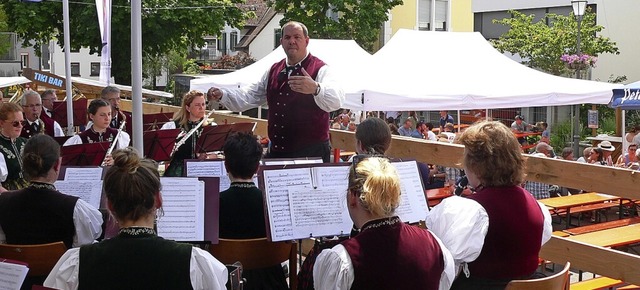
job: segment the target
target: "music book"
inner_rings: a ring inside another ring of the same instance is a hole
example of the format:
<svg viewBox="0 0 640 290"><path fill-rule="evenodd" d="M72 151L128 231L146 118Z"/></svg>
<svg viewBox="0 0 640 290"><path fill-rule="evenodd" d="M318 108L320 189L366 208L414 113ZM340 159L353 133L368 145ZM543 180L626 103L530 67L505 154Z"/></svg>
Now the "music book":
<svg viewBox="0 0 640 290"><path fill-rule="evenodd" d="M66 141L70 138L72 137L70 136L59 136L57 137L53 137L58 143L61 146L63 146Z"/></svg>
<svg viewBox="0 0 640 290"><path fill-rule="evenodd" d="M219 178L219 192L225 191L230 188L231 181L230 180L224 165L224 160L219 159L215 160L186 159L184 162L184 174L188 177L215 177ZM257 176L254 176L253 180L257 187L258 181Z"/></svg>
<svg viewBox="0 0 640 290"><path fill-rule="evenodd" d="M306 164L314 164L323 163L323 162L322 158L318 157L306 157L304 158L270 158L266 159L266 158L261 160L261 164L266 166L273 165L283 165Z"/></svg>
<svg viewBox="0 0 640 290"><path fill-rule="evenodd" d="M74 101L72 107L73 109L73 126L81 126L87 124L87 102L88 102L86 98L82 98ZM51 117L63 127L66 127L67 123L67 106L66 101L54 101L53 108L54 115Z"/></svg>
<svg viewBox="0 0 640 290"><path fill-rule="evenodd" d="M217 151L221 151L228 136L234 132L253 132L256 126L256 122L251 122L249 123L245 123L223 124L203 127L202 131L196 143L196 152L200 153Z"/></svg>
<svg viewBox="0 0 640 290"><path fill-rule="evenodd" d="M95 166L75 166L71 167L67 166L62 166L57 180L54 184L57 190L65 194L78 197L91 205L97 209L102 208L106 208L106 201L102 194L102 180L106 171L103 167Z"/></svg>
<svg viewBox="0 0 640 290"><path fill-rule="evenodd" d="M0 258L0 289L20 289L24 281L29 270L27 263L8 259Z"/></svg>
<svg viewBox="0 0 640 290"><path fill-rule="evenodd" d="M353 223L347 210L346 197L348 186L348 163L324 163L318 164L271 166L261 167L258 176L265 200L265 212L268 229L268 236L271 241L283 241L315 237L349 235ZM423 188L420 178L416 161L391 162L396 167L400 177L401 189L401 202L395 213L404 222L417 222L425 218L428 210Z"/></svg>
<svg viewBox="0 0 640 290"><path fill-rule="evenodd" d="M170 239L178 241L209 241L216 245L218 241L218 228L219 204L218 179L210 177L197 178L185 177L161 177L162 188L161 192L163 199L163 207L164 214L158 218L157 223L158 235L166 239Z"/></svg>
<svg viewBox="0 0 640 290"><path fill-rule="evenodd" d="M174 146L176 142L176 138L182 129L167 129L165 130L145 131L143 134L143 155L147 158L152 159L158 162L163 161L167 161L171 159L171 154Z"/></svg>
<svg viewBox="0 0 640 290"><path fill-rule="evenodd" d="M100 166L106 156L106 152L111 144L110 142L98 142L96 143L90 143L70 145L61 147L62 165L71 166Z"/></svg>

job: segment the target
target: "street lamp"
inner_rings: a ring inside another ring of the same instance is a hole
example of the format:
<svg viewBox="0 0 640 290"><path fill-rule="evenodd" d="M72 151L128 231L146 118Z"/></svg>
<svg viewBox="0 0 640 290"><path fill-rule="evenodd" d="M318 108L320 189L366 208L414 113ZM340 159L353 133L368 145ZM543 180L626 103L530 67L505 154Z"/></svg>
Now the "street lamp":
<svg viewBox="0 0 640 290"><path fill-rule="evenodd" d="M587 0L572 0L571 2L574 14L576 18L577 24L577 33L576 54L581 57L581 50L580 46L581 38L581 23L587 4ZM579 156L580 126L580 122L579 118L580 114L580 105L574 105L574 118L573 145L573 152ZM579 79L581 78L581 71L579 67L576 70L576 78Z"/></svg>

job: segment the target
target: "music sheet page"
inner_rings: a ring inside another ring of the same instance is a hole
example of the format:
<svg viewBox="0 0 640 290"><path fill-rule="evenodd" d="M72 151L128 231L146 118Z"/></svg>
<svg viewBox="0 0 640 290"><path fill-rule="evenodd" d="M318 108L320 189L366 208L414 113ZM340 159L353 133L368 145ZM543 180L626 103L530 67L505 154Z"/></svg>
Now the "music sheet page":
<svg viewBox="0 0 640 290"><path fill-rule="evenodd" d="M308 168L298 168L294 169L264 170L265 191L266 201L269 218L271 237L273 241L280 241L296 239L293 234L293 229L291 215L291 206L289 200L289 190L294 187L300 187L308 189L312 187L311 182L311 170Z"/></svg>
<svg viewBox="0 0 640 290"><path fill-rule="evenodd" d="M70 181L64 180L57 180L54 184L57 190L65 194L78 197L89 204L98 209L100 208L103 181L99 179L79 180L79 179Z"/></svg>
<svg viewBox="0 0 640 290"><path fill-rule="evenodd" d="M0 259L0 289L19 289L24 281L29 270L28 266L3 261L1 261L5 259Z"/></svg>
<svg viewBox="0 0 640 290"><path fill-rule="evenodd" d="M427 204L424 193L424 191L416 161L392 162L395 167L400 178L401 188L401 204L396 210L396 215L398 215L403 222L407 222L414 223L425 219L428 211Z"/></svg>
<svg viewBox="0 0 640 290"><path fill-rule="evenodd" d="M219 186L219 192L225 191L230 188L231 182L224 165L224 161L209 161L191 162L187 161L186 168L186 172L187 177L220 177ZM253 180L257 187L258 185L258 180L256 176L254 176Z"/></svg>
<svg viewBox="0 0 640 290"><path fill-rule="evenodd" d="M74 168L70 167L65 169L65 174L64 181L87 181L98 180L102 179L103 168L99 167L81 168Z"/></svg>
<svg viewBox="0 0 640 290"><path fill-rule="evenodd" d="M179 241L204 241L204 182L200 181L196 178L187 177L183 178L175 177L169 178L161 178L164 216L159 217L157 221L158 235L164 238Z"/></svg>

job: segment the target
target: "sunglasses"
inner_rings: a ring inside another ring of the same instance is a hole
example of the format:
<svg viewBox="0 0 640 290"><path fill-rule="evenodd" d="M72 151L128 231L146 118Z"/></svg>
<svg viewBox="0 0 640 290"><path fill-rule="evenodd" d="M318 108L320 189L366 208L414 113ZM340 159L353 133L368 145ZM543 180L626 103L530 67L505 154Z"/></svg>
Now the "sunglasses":
<svg viewBox="0 0 640 290"><path fill-rule="evenodd" d="M11 124L12 126L18 128L16 127L24 126L26 125L26 121L13 121Z"/></svg>

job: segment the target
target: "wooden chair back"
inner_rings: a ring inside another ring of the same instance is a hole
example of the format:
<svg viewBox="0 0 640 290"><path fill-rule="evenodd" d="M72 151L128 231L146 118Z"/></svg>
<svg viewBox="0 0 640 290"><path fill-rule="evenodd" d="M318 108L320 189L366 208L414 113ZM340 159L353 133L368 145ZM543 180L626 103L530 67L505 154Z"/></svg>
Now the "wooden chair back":
<svg viewBox="0 0 640 290"><path fill-rule="evenodd" d="M289 242L272 242L267 240L267 238L249 239L224 239L220 238L218 244L210 246L210 253L217 259L224 264L232 264L237 261L241 262L244 269L258 269L278 265L287 260L289 261L289 279L291 289L297 289L297 248L295 243Z"/></svg>
<svg viewBox="0 0 640 290"><path fill-rule="evenodd" d="M38 276L44 276L48 275L62 255L68 250L62 241L47 244L29 245L0 244L0 257L24 262L28 264L29 270L27 277Z"/></svg>
<svg viewBox="0 0 640 290"><path fill-rule="evenodd" d="M544 278L527 280L512 280L507 286L504 290L532 290L536 289L557 290L569 290L570 283L569 274L570 262L567 262L564 268L559 272L553 275Z"/></svg>

